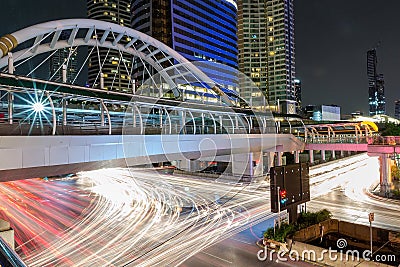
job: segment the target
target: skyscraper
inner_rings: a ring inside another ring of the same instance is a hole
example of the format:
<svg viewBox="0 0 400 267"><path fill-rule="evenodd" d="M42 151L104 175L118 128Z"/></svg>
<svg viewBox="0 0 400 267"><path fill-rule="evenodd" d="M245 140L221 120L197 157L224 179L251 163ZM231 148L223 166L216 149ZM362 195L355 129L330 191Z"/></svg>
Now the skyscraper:
<svg viewBox="0 0 400 267"><path fill-rule="evenodd" d="M89 85L95 87L100 87L100 71L104 76L104 89L116 91L133 92L131 78L127 72L130 71L132 64L131 55L123 54L122 58L118 51L111 50L99 47L99 53L96 48L89 57L88 79ZM131 15L130 14L130 0L87 0L88 18L95 19L118 24L129 27ZM121 43L131 41L129 40L120 40ZM106 39L108 40L112 40L112 35ZM98 54L100 54L100 63L99 61Z"/></svg>
<svg viewBox="0 0 400 267"><path fill-rule="evenodd" d="M257 1L249 0L238 0L239 12L239 23L238 27L239 47L239 70L252 78L253 80L267 96L269 104L279 109L278 111L286 113L296 113L295 94L295 68L294 15L293 0L261 0Z"/></svg>
<svg viewBox="0 0 400 267"><path fill-rule="evenodd" d="M367 52L367 72L369 88L369 114L370 116L382 114L386 114L386 106L384 90L384 78L383 74L377 74L377 56L376 49L372 49Z"/></svg>
<svg viewBox="0 0 400 267"><path fill-rule="evenodd" d="M190 0L134 0L132 3L132 28L147 34L170 46L190 61L195 61L214 62L223 64L236 70L238 68L237 57L238 52L237 47L237 10L236 1L230 0L215 1L213 0L200 0L196 1ZM216 70L213 68L208 69L206 67L203 71L218 83L230 89L234 89L236 73L228 68ZM135 74L140 78L141 64L143 63L138 63ZM166 65L171 63L165 62Z"/></svg>
<svg viewBox="0 0 400 267"><path fill-rule="evenodd" d="M301 112L302 106L302 94L301 81L299 79L295 79L294 81L295 87L295 97L296 107L297 113Z"/></svg>
<svg viewBox="0 0 400 267"><path fill-rule="evenodd" d="M63 64L66 68L66 81L71 84L75 80L77 73L77 49L72 47L67 48L58 49L55 53L50 59L50 76L51 80L61 82L63 81ZM65 40L69 38L70 34L70 31L63 31L60 37L61 40Z"/></svg>
<svg viewBox="0 0 400 267"><path fill-rule="evenodd" d="M254 83L259 89L258 96L267 96L267 35L266 12L266 0L238 0L238 44L239 54L238 56L239 70L247 76L251 78ZM251 94L253 92L241 92L242 95Z"/></svg>
<svg viewBox="0 0 400 267"><path fill-rule="evenodd" d="M395 103L395 118L400 120L400 99L398 100L396 100Z"/></svg>

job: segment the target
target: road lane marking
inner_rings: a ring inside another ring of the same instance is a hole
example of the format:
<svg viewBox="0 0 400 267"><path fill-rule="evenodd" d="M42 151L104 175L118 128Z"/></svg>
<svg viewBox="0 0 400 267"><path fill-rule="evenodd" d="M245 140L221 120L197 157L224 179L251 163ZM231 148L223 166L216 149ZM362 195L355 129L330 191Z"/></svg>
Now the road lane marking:
<svg viewBox="0 0 400 267"><path fill-rule="evenodd" d="M230 239L243 243L251 245L255 244L253 243L252 243L238 239L234 238L230 238Z"/></svg>
<svg viewBox="0 0 400 267"><path fill-rule="evenodd" d="M205 252L201 252L209 256L211 256L220 260L226 262L230 264L234 263L229 261L225 259L224 259L212 254Z"/></svg>

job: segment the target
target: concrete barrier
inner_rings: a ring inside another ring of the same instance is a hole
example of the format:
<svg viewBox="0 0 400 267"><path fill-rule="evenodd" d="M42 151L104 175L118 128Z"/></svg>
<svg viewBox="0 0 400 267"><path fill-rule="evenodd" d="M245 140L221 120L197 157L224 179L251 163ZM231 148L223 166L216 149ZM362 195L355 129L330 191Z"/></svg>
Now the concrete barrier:
<svg viewBox="0 0 400 267"><path fill-rule="evenodd" d="M10 227L10 223L4 220L1 220L0 218L0 237L2 237L7 244L14 250L15 250L14 237L14 230Z"/></svg>
<svg viewBox="0 0 400 267"><path fill-rule="evenodd" d="M348 222L343 221L339 221L335 219L331 219L323 222L317 225L313 225L299 231L294 234L293 239L300 242L310 242L320 237L322 233L322 227L324 230L324 235L332 233L337 233L341 235L348 236L357 239L357 240L369 242L370 234L370 230L369 226L355 224ZM383 229L372 227L373 241L383 242L387 242L389 239L389 235L391 231Z"/></svg>

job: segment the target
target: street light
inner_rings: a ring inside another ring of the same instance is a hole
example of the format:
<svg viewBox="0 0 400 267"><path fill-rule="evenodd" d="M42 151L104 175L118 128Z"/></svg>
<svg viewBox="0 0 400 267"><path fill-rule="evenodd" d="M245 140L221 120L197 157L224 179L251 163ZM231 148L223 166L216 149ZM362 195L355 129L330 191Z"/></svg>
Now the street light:
<svg viewBox="0 0 400 267"><path fill-rule="evenodd" d="M35 102L32 107L35 112L42 112L44 109L44 105L40 102Z"/></svg>

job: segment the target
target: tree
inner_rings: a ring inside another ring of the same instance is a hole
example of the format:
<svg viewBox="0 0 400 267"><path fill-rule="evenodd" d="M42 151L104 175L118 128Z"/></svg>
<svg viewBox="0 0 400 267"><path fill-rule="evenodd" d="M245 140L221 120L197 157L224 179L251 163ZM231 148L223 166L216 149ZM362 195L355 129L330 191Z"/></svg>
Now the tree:
<svg viewBox="0 0 400 267"><path fill-rule="evenodd" d="M400 136L400 125L397 125L393 123L386 123L385 126L384 130L381 133L382 136Z"/></svg>
<svg viewBox="0 0 400 267"><path fill-rule="evenodd" d="M400 178L400 169L397 165L393 165L391 168L391 175L395 180L399 180Z"/></svg>

